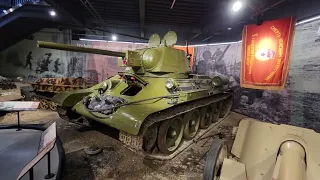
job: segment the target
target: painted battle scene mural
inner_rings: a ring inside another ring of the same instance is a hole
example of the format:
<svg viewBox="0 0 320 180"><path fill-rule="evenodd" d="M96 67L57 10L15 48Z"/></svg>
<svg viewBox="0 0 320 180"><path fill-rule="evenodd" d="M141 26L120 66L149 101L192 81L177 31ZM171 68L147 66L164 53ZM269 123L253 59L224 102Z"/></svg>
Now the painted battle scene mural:
<svg viewBox="0 0 320 180"><path fill-rule="evenodd" d="M34 40L22 40L22 41L0 53L0 76L8 77L10 78L21 77L26 81L32 81L41 77L84 77L88 83L97 83L111 76L116 75L119 70L121 70L118 66L117 61L117 57L106 56L91 54L55 50L38 48L37 45L37 41L46 41L65 44L70 44L78 46L95 48L116 51L134 50L138 48L143 48L147 45L142 44L124 43L102 42L80 41L72 41L69 32L63 33L65 32L55 31L50 29L46 30L42 30L41 32L34 34Z"/></svg>
<svg viewBox="0 0 320 180"><path fill-rule="evenodd" d="M41 49L37 47L37 40L50 41L50 42L63 43L70 44L71 40L67 34L64 34L58 31L50 30L50 33L44 30L42 32L34 34L34 40L24 40L9 48L5 50L0 53L0 75L7 77L22 77L26 80L32 80L41 77L63 77L69 74L67 68L70 62L70 58L71 56L70 52L52 50L48 49Z"/></svg>
<svg viewBox="0 0 320 180"><path fill-rule="evenodd" d="M296 28L288 77L286 87L283 91L268 91L240 88L240 79L241 49L242 44L238 43L226 45L208 46L203 46L195 47L195 56L193 69L194 73L205 74L210 76L221 75L228 76L231 82L230 86L234 91L234 103L233 110L240 113L268 122L289 124L302 127L310 128L320 132L320 73L320 20L314 22L298 26Z"/></svg>

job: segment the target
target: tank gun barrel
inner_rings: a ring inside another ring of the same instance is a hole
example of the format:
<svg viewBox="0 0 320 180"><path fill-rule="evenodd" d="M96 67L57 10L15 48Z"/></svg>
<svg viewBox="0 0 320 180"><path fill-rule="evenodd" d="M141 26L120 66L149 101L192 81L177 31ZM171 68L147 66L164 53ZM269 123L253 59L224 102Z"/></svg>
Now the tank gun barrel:
<svg viewBox="0 0 320 180"><path fill-rule="evenodd" d="M70 45L56 43L50 42L38 41L38 47L41 48L46 48L60 50L75 52L89 53L93 54L97 54L110 56L121 57L125 57L126 54L123 52L112 51L100 49L83 47Z"/></svg>

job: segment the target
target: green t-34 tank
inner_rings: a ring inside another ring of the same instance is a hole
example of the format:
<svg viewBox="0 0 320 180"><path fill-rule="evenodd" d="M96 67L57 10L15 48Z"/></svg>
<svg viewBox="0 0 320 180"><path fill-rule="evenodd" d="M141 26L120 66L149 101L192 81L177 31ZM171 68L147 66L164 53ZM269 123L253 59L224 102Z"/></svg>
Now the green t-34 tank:
<svg viewBox="0 0 320 180"><path fill-rule="evenodd" d="M169 31L160 42L160 36L154 33L150 39L148 48L132 51L118 52L44 42L39 42L39 47L79 52L99 54L119 57L118 64L127 68L123 72L85 90L77 90L66 92L61 92L55 95L53 99L60 107L58 111L62 118L72 121L76 121L85 119L93 122L96 121L120 130L120 140L133 150L159 156L167 154L172 154L179 149L181 143L193 139L201 129L206 129L213 123L218 122L219 118L225 118L230 111L232 104L232 97L228 87L229 80L223 77L216 76L212 78L202 75L190 74L189 55L183 51L174 48L177 38L175 32Z"/></svg>

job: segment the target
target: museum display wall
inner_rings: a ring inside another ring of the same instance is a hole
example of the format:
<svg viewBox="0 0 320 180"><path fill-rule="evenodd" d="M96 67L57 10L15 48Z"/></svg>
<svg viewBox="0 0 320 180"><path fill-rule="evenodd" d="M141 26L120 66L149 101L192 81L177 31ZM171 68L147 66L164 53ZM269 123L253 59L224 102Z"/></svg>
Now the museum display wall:
<svg viewBox="0 0 320 180"><path fill-rule="evenodd" d="M288 78L286 88L282 91L265 91L239 88L239 82L242 42L222 45L200 46L194 47L194 62L191 70L195 73L211 75L219 74L223 74L229 77L231 81L230 86L235 92L234 96L235 100L233 111L241 113L265 121L276 123L284 123L313 129L320 132L320 98L320 20L297 26L296 28L291 58ZM105 42L79 41L73 41L68 33L64 34L58 31L51 33L40 32L34 35L35 40L24 40L17 44L0 53L0 75L7 77L23 77L30 80L40 77L83 77L94 81L99 82L106 78L116 74L118 70L116 58L107 56L42 49L37 48L36 40L40 40L89 47L100 48L108 50L121 51L128 49L132 50L142 48L146 45L142 44ZM218 58L220 54L224 54L222 58ZM54 30L42 30L51 32ZM29 59L31 63L31 70L30 67Z"/></svg>

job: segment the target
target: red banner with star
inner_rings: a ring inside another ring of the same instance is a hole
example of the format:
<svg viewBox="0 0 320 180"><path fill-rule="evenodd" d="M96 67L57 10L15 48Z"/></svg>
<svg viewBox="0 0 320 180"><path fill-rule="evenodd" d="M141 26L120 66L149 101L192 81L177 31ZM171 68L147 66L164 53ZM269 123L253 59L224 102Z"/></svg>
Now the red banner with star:
<svg viewBox="0 0 320 180"><path fill-rule="evenodd" d="M264 22L259 26L254 24L245 26L243 32L243 58L241 64L241 87L257 89L274 90L282 90L285 86L288 70L295 27L295 18L291 17L287 18Z"/></svg>

